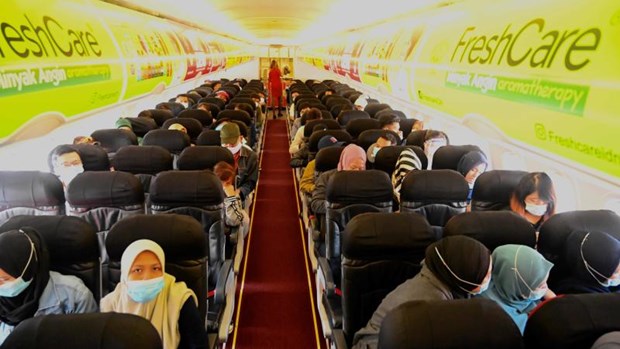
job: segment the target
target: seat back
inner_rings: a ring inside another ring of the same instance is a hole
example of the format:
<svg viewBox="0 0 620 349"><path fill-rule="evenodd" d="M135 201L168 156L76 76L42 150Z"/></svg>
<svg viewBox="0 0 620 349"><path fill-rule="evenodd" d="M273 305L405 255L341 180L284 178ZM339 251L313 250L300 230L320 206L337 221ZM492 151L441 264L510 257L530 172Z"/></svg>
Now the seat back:
<svg viewBox="0 0 620 349"><path fill-rule="evenodd" d="M604 232L620 240L620 216L614 212L609 210L585 210L583 211L574 211L559 213L552 216L541 225L538 240L538 250L545 258L554 264L554 268L551 270L548 282L551 288L557 281L570 275L570 270L565 259L566 243L567 238L574 232Z"/></svg>
<svg viewBox="0 0 620 349"><path fill-rule="evenodd" d="M157 125L161 127L166 120L174 117L172 111L164 109L147 109L149 110L144 110L139 113L137 117L144 117L151 118L155 121Z"/></svg>
<svg viewBox="0 0 620 349"><path fill-rule="evenodd" d="M392 134L400 145L400 139L399 135L395 132L389 130L377 129L370 129L360 133L357 139L357 144L365 150L367 150L372 144L376 142L379 137L386 134Z"/></svg>
<svg viewBox="0 0 620 349"><path fill-rule="evenodd" d="M56 176L50 173L33 171L0 171L0 225L12 217L18 215L62 215L65 211L65 197L62 184Z"/></svg>
<svg viewBox="0 0 620 349"><path fill-rule="evenodd" d="M411 118L401 117L400 125L400 129L403 133L403 139L407 139L409 135L413 130L413 126L418 119ZM393 111L396 112L398 111Z"/></svg>
<svg viewBox="0 0 620 349"><path fill-rule="evenodd" d="M357 215L368 212L392 212L392 185L389 177L383 172L375 170L367 170L365 171L338 171L330 178L326 188L326 256L334 272L335 280L339 280L340 268L342 234L348 222Z"/></svg>
<svg viewBox="0 0 620 349"><path fill-rule="evenodd" d="M424 141L426 136L427 130L421 130L417 131L411 131L407 137L406 140L406 145L414 145L424 149Z"/></svg>
<svg viewBox="0 0 620 349"><path fill-rule="evenodd" d="M457 171L459 162L462 157L466 154L471 151L481 151L479 147L475 145L447 145L439 148L435 153L433 157L433 169L449 169Z"/></svg>
<svg viewBox="0 0 620 349"><path fill-rule="evenodd" d="M471 211L502 210L510 210L510 199L514 190L522 178L528 173L524 171L502 170L493 170L482 173L476 180L473 190L471 205Z"/></svg>
<svg viewBox="0 0 620 349"><path fill-rule="evenodd" d="M156 123L154 119L146 117L133 117L129 118L125 118L131 123L132 132L138 137L143 137L148 131L159 128L158 124Z"/></svg>
<svg viewBox="0 0 620 349"><path fill-rule="evenodd" d="M203 146L221 146L221 144L220 131L213 130L209 129L204 129L198 137L196 141L196 145Z"/></svg>
<svg viewBox="0 0 620 349"><path fill-rule="evenodd" d="M116 171L130 172L140 179L144 192L148 193L151 181L154 175L163 171L172 170L173 166L173 158L168 150L159 146L124 146L116 154L112 162L112 165Z"/></svg>
<svg viewBox="0 0 620 349"><path fill-rule="evenodd" d="M380 111L387 109L391 110L391 108L388 104L382 103L368 103L364 109L364 111L368 113L372 118L375 118L376 114Z"/></svg>
<svg viewBox="0 0 620 349"><path fill-rule="evenodd" d="M457 215L447 222L443 231L443 236L464 235L476 239L485 245L488 249L492 251L497 247L507 244L515 244L524 245L535 248L536 244L536 233L534 228L524 219L516 213L509 211L482 211L478 212L468 212Z"/></svg>
<svg viewBox="0 0 620 349"><path fill-rule="evenodd" d="M347 111L341 112L339 116L338 114L337 120L341 126L346 126L350 121L354 120L363 119L369 119L371 118L369 114L367 112L358 110L349 110L351 111Z"/></svg>
<svg viewBox="0 0 620 349"><path fill-rule="evenodd" d="M380 129L380 124L378 120L369 118L363 118L353 119L346 123L346 131L355 139L357 139L361 133L367 130Z"/></svg>
<svg viewBox="0 0 620 349"><path fill-rule="evenodd" d="M208 241L209 273L210 285L214 286L218 276L218 272L225 259L225 235L224 218L225 212L223 203L225 195L219 178L210 171L168 171L159 173L151 183L149 210L154 214L167 214L174 213L186 215L194 218L201 223L202 229Z"/></svg>
<svg viewBox="0 0 620 349"><path fill-rule="evenodd" d="M342 293L343 329L346 337L350 340L354 334L367 323L385 296L403 282L415 276L421 270L421 262L424 258L426 247L437 240L429 224L421 215L415 214L389 213L363 213L353 218L347 225L343 235L342 248Z"/></svg>
<svg viewBox="0 0 620 349"><path fill-rule="evenodd" d="M176 214L156 215L146 215L142 214L127 218L117 223L110 231L106 239L106 247L110 258L108 291L112 291L121 278L121 257L126 248L133 242L140 239L149 239L160 245L164 251L166 262L165 268L167 273L173 275L179 281L185 282L188 287L193 290L198 299L198 307L204 320L207 313L207 307L208 253L206 237L202 230L201 225L197 220L189 216Z"/></svg>
<svg viewBox="0 0 620 349"><path fill-rule="evenodd" d="M204 102L209 110L211 114L211 115L214 119L217 118L218 115L221 110L221 108L217 104L206 102ZM203 102L202 99L198 102L201 103Z"/></svg>
<svg viewBox="0 0 620 349"><path fill-rule="evenodd" d="M224 161L234 166L234 158L231 152L227 149L218 145L216 146L198 146L186 148L180 155L177 164L178 170L213 170L214 166L220 161Z"/></svg>
<svg viewBox="0 0 620 349"><path fill-rule="evenodd" d="M336 169L342 152L345 147L339 146L333 146L322 149L316 154L315 163L315 179L322 173L334 169Z"/></svg>
<svg viewBox="0 0 620 349"><path fill-rule="evenodd" d="M44 240L49 252L50 262L50 269L65 275L72 275L80 278L93 294L96 300L100 300L102 292L101 267L97 237L94 227L82 219L68 216L14 216L0 227L1 232L31 227L38 231Z"/></svg>
<svg viewBox="0 0 620 349"><path fill-rule="evenodd" d="M157 110L158 109L165 109L171 111L174 117L177 117L185 108L182 104L174 102L161 102L156 105Z"/></svg>
<svg viewBox="0 0 620 349"><path fill-rule="evenodd" d="M401 212L415 212L425 216L431 225L443 227L452 217L465 212L467 205L467 197L469 189L468 185L463 176L457 172L452 170L424 170L420 171L412 171L407 174L401 187L400 200L400 208Z"/></svg>
<svg viewBox="0 0 620 349"><path fill-rule="evenodd" d="M77 144L71 145L78 153L83 165L84 171L108 171L110 168L110 163L109 158L105 149L98 145L84 143L82 144Z"/></svg>
<svg viewBox="0 0 620 349"><path fill-rule="evenodd" d="M304 136L305 138L309 138L312 134L315 126L322 124L325 125L328 130L341 130L341 126L340 125L337 121L328 119L327 120L323 119L318 119L320 120L311 120L306 123L304 129Z"/></svg>
<svg viewBox="0 0 620 349"><path fill-rule="evenodd" d="M192 140L197 138L202 131L203 127L202 123L198 120L193 118L184 118L179 117L171 119L165 121L162 128L167 130L171 125L177 123L182 125L187 129L187 134ZM179 130L175 132L180 132Z"/></svg>
<svg viewBox="0 0 620 349"><path fill-rule="evenodd" d="M120 148L124 146L131 145L137 145L138 143L136 135L132 132L127 130L121 129L102 129L94 131L91 135L92 138L100 143L101 147L103 147L108 154L113 154Z"/></svg>
<svg viewBox="0 0 620 349"><path fill-rule="evenodd" d="M185 133L174 130L159 129L150 131L144 137L142 145L149 145L160 146L166 149L174 155L178 155L184 149L190 145L190 137Z"/></svg>
<svg viewBox="0 0 620 349"><path fill-rule="evenodd" d="M529 317L524 333L524 341L528 349L558 349L562 348L589 349L600 336L609 332L620 331L620 295L612 293L605 294L588 294L570 295L556 298L544 304Z"/></svg>
<svg viewBox="0 0 620 349"><path fill-rule="evenodd" d="M133 314L117 313L91 313L87 314L70 314L37 316L24 321L11 333L1 348L24 349L52 348L75 349L89 348L106 349L162 349L163 345L160 336L149 320Z"/></svg>
<svg viewBox="0 0 620 349"><path fill-rule="evenodd" d="M382 324L379 335L378 348L383 349L477 349L523 349L523 342L519 330L507 313L493 300L482 298L455 300L415 301L405 303L397 307L387 314Z"/></svg>
<svg viewBox="0 0 620 349"><path fill-rule="evenodd" d="M335 137L338 141L342 141L348 143L352 141L351 137L346 131L342 130L328 130L323 131L319 131L312 133L309 139L308 144L308 148L311 155L314 156L318 150L318 143L323 136L329 135Z"/></svg>
<svg viewBox="0 0 620 349"><path fill-rule="evenodd" d="M188 118L197 120L201 123L202 127L207 127L211 125L214 119L210 112L200 109L189 109L185 110L179 114L179 119L184 119Z"/></svg>
<svg viewBox="0 0 620 349"><path fill-rule="evenodd" d="M249 127L253 123L253 119L246 111L240 110L221 110L217 117L218 120L224 119L237 120L242 122L247 126Z"/></svg>
<svg viewBox="0 0 620 349"><path fill-rule="evenodd" d="M400 154L405 148L409 148L413 150L416 154L420 160L423 169L427 168L428 161L424 152L422 148L415 146L388 146L380 149L375 157L374 168L385 172L391 177L395 169Z"/></svg>

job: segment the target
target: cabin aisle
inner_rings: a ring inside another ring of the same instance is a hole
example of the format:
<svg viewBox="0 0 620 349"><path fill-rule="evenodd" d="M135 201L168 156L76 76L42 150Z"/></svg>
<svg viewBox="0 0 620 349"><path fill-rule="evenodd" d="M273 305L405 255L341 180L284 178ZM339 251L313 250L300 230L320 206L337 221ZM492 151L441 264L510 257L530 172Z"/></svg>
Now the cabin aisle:
<svg viewBox="0 0 620 349"><path fill-rule="evenodd" d="M299 223L296 192L291 169L289 165L290 158L288 152L287 126L285 120L268 120L259 181L251 231L248 237L248 252L245 257L244 266L239 275L242 282L240 299L238 299L235 331L230 348L320 348L325 346L319 339L318 326L315 322L314 305L311 301L311 290L315 289L309 285L308 266Z"/></svg>

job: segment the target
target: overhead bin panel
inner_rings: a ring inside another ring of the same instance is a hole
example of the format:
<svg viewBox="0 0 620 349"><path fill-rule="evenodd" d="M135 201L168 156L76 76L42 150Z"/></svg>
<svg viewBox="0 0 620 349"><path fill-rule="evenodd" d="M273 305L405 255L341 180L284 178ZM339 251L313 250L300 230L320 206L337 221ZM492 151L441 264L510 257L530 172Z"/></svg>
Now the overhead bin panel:
<svg viewBox="0 0 620 349"><path fill-rule="evenodd" d="M301 55L306 62L363 83L382 91L452 116L473 128L478 123L490 124L502 135L571 160L575 165L590 167L613 177L620 177L620 142L617 135L620 130L620 64L620 5L614 0L588 2L551 0L542 2L530 0L526 1L474 1L447 6L393 22L342 35L328 41L305 47Z"/></svg>
<svg viewBox="0 0 620 349"><path fill-rule="evenodd" d="M251 57L246 44L162 19L99 1L57 0L38 2L12 0L3 2L0 17L0 110L7 116L0 131L0 144L27 133L29 123L47 123L54 127L74 118L123 101L140 97L150 93L159 93L165 89L213 72L248 61Z"/></svg>

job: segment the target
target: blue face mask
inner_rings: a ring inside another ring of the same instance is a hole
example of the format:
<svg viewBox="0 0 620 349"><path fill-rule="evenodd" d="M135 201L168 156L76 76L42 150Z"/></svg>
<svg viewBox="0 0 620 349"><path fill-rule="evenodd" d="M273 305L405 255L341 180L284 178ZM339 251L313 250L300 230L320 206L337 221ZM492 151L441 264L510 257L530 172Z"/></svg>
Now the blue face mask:
<svg viewBox="0 0 620 349"><path fill-rule="evenodd" d="M163 288L164 284L164 277L163 276L147 280L127 281L127 291L130 297L136 302L140 303L144 303L148 302L152 300L160 293Z"/></svg>
<svg viewBox="0 0 620 349"><path fill-rule="evenodd" d="M35 253L34 244L27 235L26 236L30 242L31 247L31 251L28 262L21 275L13 281L5 282L0 286L0 297L4 297L9 298L15 297L23 292L32 282L33 278L28 281L23 281L23 276L27 269Z"/></svg>

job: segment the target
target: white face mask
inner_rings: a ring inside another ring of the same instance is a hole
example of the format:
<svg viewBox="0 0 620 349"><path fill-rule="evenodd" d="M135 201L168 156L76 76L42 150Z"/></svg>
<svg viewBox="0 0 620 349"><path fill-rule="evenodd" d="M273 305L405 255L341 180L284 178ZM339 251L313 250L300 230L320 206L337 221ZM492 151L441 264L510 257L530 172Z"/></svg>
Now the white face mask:
<svg viewBox="0 0 620 349"><path fill-rule="evenodd" d="M239 142L236 146L228 147L226 147L233 155L238 153L243 145L242 142Z"/></svg>
<svg viewBox="0 0 620 349"><path fill-rule="evenodd" d="M265 98L260 98L260 102L261 106L263 104L265 104Z"/></svg>
<svg viewBox="0 0 620 349"><path fill-rule="evenodd" d="M540 216L544 215L547 211L547 204L539 205L535 205L527 203L526 204L525 210L531 214L535 216Z"/></svg>
<svg viewBox="0 0 620 349"><path fill-rule="evenodd" d="M189 103L187 102L180 102L180 104L184 106L185 109L187 109L189 105Z"/></svg>
<svg viewBox="0 0 620 349"><path fill-rule="evenodd" d="M63 166L57 169L57 174L62 183L66 186L78 175L84 171L83 167L80 163L80 165L67 166Z"/></svg>

